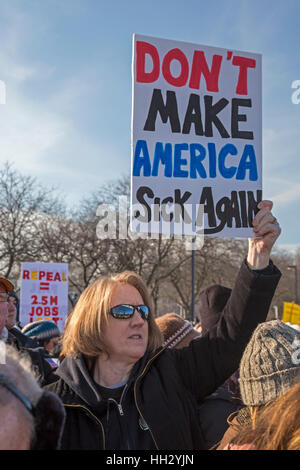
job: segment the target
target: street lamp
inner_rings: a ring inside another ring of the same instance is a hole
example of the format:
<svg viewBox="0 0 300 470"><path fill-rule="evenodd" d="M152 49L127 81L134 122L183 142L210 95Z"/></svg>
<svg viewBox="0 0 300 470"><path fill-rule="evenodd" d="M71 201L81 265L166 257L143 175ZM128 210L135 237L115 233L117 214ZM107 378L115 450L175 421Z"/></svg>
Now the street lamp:
<svg viewBox="0 0 300 470"><path fill-rule="evenodd" d="M289 270L294 270L295 274L295 301L299 306L298 289L298 283L297 266L295 265L290 265L286 268Z"/></svg>

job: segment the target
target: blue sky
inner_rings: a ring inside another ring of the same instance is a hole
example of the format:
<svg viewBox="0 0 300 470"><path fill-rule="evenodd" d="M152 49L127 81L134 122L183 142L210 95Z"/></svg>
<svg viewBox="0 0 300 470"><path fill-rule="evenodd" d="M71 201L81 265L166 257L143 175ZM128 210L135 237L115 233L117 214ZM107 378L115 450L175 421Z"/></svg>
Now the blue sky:
<svg viewBox="0 0 300 470"><path fill-rule="evenodd" d="M263 53L263 182L264 196L274 200L274 211L283 229L279 244L290 245L300 244L300 166L299 161L300 105L291 104L292 82L300 79L299 29L300 0L273 1L267 0L216 0L208 2L197 0L178 1L165 0L139 1L135 0L106 2L99 0L0 0L1 45L0 50L0 79L6 83L6 105L0 105L0 162L11 161L22 172L36 176L42 184L56 186L64 193L69 204L75 203L101 184L130 172L131 80L132 33L137 33L238 50Z"/></svg>

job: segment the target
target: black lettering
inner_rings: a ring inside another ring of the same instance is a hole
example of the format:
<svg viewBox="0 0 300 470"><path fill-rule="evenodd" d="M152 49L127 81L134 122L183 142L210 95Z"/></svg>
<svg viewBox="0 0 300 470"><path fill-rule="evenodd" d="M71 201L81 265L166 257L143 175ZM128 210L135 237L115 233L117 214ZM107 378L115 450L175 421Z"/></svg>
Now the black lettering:
<svg viewBox="0 0 300 470"><path fill-rule="evenodd" d="M155 131L155 125L158 112L159 113L163 123L166 123L169 118L170 122L172 133L180 133L181 131L179 118L178 113L176 94L174 91L167 91L166 96L166 104L164 104L162 93L160 89L154 89L149 110L147 119L144 128L145 131Z"/></svg>
<svg viewBox="0 0 300 470"><path fill-rule="evenodd" d="M191 94L190 96L188 105L184 121L182 132L184 134L190 134L191 125L193 122L195 129L195 134L203 136L203 128L201 116L200 99L199 95Z"/></svg>
<svg viewBox="0 0 300 470"><path fill-rule="evenodd" d="M209 227L215 227L216 225L216 220L214 208L214 202L212 194L212 190L211 187L204 187L200 198L200 204L204 205L204 211L208 216L208 221Z"/></svg>
<svg viewBox="0 0 300 470"><path fill-rule="evenodd" d="M235 219L235 227L240 229L241 225L240 210L238 201L237 192L232 190L231 194L231 198L230 203L228 209L227 225L228 227L232 227L232 220Z"/></svg>
<svg viewBox="0 0 300 470"><path fill-rule="evenodd" d="M246 191L239 191L238 194L239 194L240 204L240 212L242 220L242 227L246 228L247 227L248 227L247 207L246 202Z"/></svg>
<svg viewBox="0 0 300 470"><path fill-rule="evenodd" d="M167 222L171 222L173 219L174 214L171 212L172 213L168 213L167 214L166 209L168 202L171 203L173 203L173 198L171 197L166 197L162 202L161 215L162 213L162 219Z"/></svg>
<svg viewBox="0 0 300 470"><path fill-rule="evenodd" d="M248 201L248 219L249 227L253 227L252 221L255 216L259 210L257 206L258 204L262 199L262 190L257 190L256 200L252 191L247 191Z"/></svg>
<svg viewBox="0 0 300 470"><path fill-rule="evenodd" d="M150 198L154 198L154 194L151 188L142 186L144 187L141 187L137 190L136 197L138 201L142 206L145 210L145 214L141 215L140 211L136 211L134 215L135 218L141 222L150 222L151 220L151 211L150 207L146 202L144 198L145 194L146 195Z"/></svg>
<svg viewBox="0 0 300 470"><path fill-rule="evenodd" d="M192 221L185 209L184 206L185 202L188 200L192 193L186 191L181 198L181 190L179 189L175 189L174 193L175 193L174 201L176 206L175 209L177 209L179 204L181 210L181 214L183 221L189 224L191 224ZM179 211L175 210L175 218L176 222L180 221L178 212Z"/></svg>
<svg viewBox="0 0 300 470"><path fill-rule="evenodd" d="M223 197L223 198L219 200L216 206L216 212L217 216L221 222L218 226L211 229L206 229L204 230L204 234L212 234L217 233L223 230L224 226L225 226L227 221L228 207L230 203L230 199L227 197ZM222 207L224 207L223 211Z"/></svg>
<svg viewBox="0 0 300 470"><path fill-rule="evenodd" d="M220 120L216 115L225 108L229 102L227 99L223 98L213 105L212 106L212 101L213 97L208 95L204 96L205 108L205 137L213 137L212 124L213 122L220 134L222 138L227 138L230 136Z"/></svg>
<svg viewBox="0 0 300 470"><path fill-rule="evenodd" d="M248 99L232 98L232 105L231 128L231 132L232 138L236 138L253 140L253 131L240 131L238 127L238 122L247 122L247 116L244 114L239 114L239 106L251 108L252 106L252 99Z"/></svg>

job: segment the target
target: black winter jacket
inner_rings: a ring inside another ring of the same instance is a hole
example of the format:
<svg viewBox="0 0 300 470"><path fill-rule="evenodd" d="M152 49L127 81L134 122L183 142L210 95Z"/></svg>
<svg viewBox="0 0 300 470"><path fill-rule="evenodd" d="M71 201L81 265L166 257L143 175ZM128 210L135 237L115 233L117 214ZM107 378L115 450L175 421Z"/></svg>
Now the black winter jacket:
<svg viewBox="0 0 300 470"><path fill-rule="evenodd" d="M26 354L30 359L37 376L39 385L43 387L54 382L58 379L54 372L55 371L54 367L50 365L51 363L49 355L44 348L40 347L24 347L23 345L25 342L23 338L22 339L23 334L18 331L16 335L16 329L12 328L8 333L7 344L9 344L23 354Z"/></svg>
<svg viewBox="0 0 300 470"><path fill-rule="evenodd" d="M271 263L265 270L258 272L250 270L244 261L238 274L234 288L217 325L203 336L192 341L188 347L181 349L159 349L153 354L146 353L136 366L136 374L133 378L131 393L129 397L142 422L148 426L154 448L168 450L204 449L197 411L197 405L207 396L213 393L238 367L243 352L257 324L265 320L269 309L272 298L280 277L280 271ZM106 449L105 426L94 412L101 400L92 384L87 368L82 367L83 357L77 359L66 358L56 373L61 377L57 382L45 388L57 393L63 402L67 413L62 445L62 449ZM129 416L127 432L131 435L135 433L137 422Z"/></svg>

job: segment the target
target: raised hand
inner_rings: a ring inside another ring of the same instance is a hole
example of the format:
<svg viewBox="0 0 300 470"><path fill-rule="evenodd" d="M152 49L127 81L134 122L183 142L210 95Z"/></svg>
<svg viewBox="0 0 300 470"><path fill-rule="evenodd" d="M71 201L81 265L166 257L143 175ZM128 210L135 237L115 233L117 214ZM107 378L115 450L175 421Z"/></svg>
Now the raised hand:
<svg viewBox="0 0 300 470"><path fill-rule="evenodd" d="M253 230L256 238L248 238L249 244L247 260L248 265L253 269L262 269L268 266L272 247L282 231L277 220L271 212L273 205L272 201L264 200L258 204L259 211L253 220Z"/></svg>

